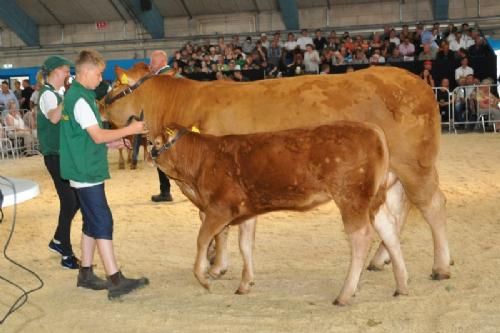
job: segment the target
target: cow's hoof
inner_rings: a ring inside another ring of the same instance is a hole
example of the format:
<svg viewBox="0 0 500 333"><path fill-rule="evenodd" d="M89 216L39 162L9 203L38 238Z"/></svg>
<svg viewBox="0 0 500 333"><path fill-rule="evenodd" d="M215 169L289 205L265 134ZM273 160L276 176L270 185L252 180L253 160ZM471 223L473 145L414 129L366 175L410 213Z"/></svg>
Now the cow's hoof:
<svg viewBox="0 0 500 333"><path fill-rule="evenodd" d="M393 295L393 297L404 296L408 296L409 293L408 292L404 292L402 291L396 290Z"/></svg>
<svg viewBox="0 0 500 333"><path fill-rule="evenodd" d="M384 265L380 266L373 264L369 264L367 268L368 271L381 271L384 269Z"/></svg>
<svg viewBox="0 0 500 333"><path fill-rule="evenodd" d="M339 299L335 299L333 303L332 304L336 306L342 307L347 305L347 303L343 302L342 303Z"/></svg>
<svg viewBox="0 0 500 333"><path fill-rule="evenodd" d="M443 280L450 279L451 275L450 273L440 273L435 270L433 270L431 275L430 276L432 280Z"/></svg>
<svg viewBox="0 0 500 333"><path fill-rule="evenodd" d="M123 170L125 169L125 165L121 163L118 165L118 169Z"/></svg>
<svg viewBox="0 0 500 333"><path fill-rule="evenodd" d="M249 293L250 291L250 289L242 288L238 288L235 292L236 295L245 295Z"/></svg>
<svg viewBox="0 0 500 333"><path fill-rule="evenodd" d="M137 165L135 164L131 164L130 169L133 170L137 169Z"/></svg>
<svg viewBox="0 0 500 333"><path fill-rule="evenodd" d="M227 270L220 270L215 268L211 268L208 273L211 278L214 279L218 279L225 274Z"/></svg>
<svg viewBox="0 0 500 333"><path fill-rule="evenodd" d="M454 260L452 259L450 259L450 266L454 266L455 264Z"/></svg>

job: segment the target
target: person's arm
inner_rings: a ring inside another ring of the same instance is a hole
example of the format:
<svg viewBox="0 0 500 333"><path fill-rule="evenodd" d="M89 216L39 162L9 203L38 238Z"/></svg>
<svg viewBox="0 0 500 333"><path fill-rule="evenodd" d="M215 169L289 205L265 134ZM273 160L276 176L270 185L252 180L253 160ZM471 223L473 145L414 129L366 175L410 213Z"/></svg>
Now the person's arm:
<svg viewBox="0 0 500 333"><path fill-rule="evenodd" d="M61 103L54 108L49 110L47 113L47 117L51 123L56 124L60 121L62 113L63 105L63 103Z"/></svg>
<svg viewBox="0 0 500 333"><path fill-rule="evenodd" d="M9 115L5 117L5 123L8 127L12 127L14 126L13 117L10 116L10 113Z"/></svg>
<svg viewBox="0 0 500 333"><path fill-rule="evenodd" d="M143 133L144 131L144 122L140 121L133 121L131 124L123 128L110 130L100 128L98 124L92 125L86 128L88 133L96 144L111 143L122 138L123 137L131 135Z"/></svg>
<svg viewBox="0 0 500 333"><path fill-rule="evenodd" d="M39 108L40 110L51 123L56 124L60 121L62 112L63 104L57 104L57 99L55 93L50 91L45 91L42 95L40 99L40 103Z"/></svg>

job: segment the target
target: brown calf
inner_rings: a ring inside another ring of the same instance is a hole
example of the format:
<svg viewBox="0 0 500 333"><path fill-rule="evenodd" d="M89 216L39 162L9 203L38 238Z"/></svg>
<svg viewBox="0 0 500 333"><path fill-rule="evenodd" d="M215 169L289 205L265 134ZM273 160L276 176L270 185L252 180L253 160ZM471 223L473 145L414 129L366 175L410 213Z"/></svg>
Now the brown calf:
<svg viewBox="0 0 500 333"><path fill-rule="evenodd" d="M407 294L407 275L395 226L386 219L374 219L375 214L385 200L389 162L388 149L383 132L376 125L343 121L311 129L298 129L267 133L216 137L189 132L175 124L165 134L156 138L154 143L158 166L181 187L181 191L200 209L202 222L198 237L198 248L194 271L196 277L205 288L209 288L207 277L208 263L206 255L210 241L215 237L217 242L222 230L228 225L241 223L260 214L278 210L289 210L304 211L331 200L335 201L340 210L345 229L349 235L352 249L351 266L342 290L334 304L344 305L354 293L370 246L373 225L388 249L392 259L397 286L396 294ZM240 249L244 262L242 277L237 293L248 293L253 282L253 257L254 223L249 223L240 236Z"/></svg>

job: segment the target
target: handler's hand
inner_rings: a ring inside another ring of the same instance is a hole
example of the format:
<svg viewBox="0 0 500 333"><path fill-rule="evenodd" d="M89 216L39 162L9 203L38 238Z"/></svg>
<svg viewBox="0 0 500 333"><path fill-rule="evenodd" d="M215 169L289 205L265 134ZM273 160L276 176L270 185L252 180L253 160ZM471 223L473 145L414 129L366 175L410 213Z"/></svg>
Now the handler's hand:
<svg viewBox="0 0 500 333"><path fill-rule="evenodd" d="M113 141L106 144L107 147L111 149L119 149L125 147L127 147L126 143L123 140L128 141L128 139L120 139ZM130 146L130 142L127 142L129 146Z"/></svg>
<svg viewBox="0 0 500 333"><path fill-rule="evenodd" d="M128 127L131 131L130 135L131 134L142 134L147 132L146 127L146 125L144 121L132 121L132 122Z"/></svg>

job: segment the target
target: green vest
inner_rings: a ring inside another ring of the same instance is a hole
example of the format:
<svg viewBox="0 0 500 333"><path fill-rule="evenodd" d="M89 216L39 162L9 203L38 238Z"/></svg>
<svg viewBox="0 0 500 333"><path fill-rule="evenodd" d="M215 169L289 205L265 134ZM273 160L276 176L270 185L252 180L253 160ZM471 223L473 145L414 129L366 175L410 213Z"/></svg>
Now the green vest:
<svg viewBox="0 0 500 333"><path fill-rule="evenodd" d="M64 106L60 123L60 156L61 178L79 182L98 183L110 178L107 157L107 148L105 144L96 144L86 130L82 129L80 125L75 118L74 111L75 105L80 98L83 98L91 108L97 120L100 127L102 128L102 121L96 104L94 91L85 88L77 81L73 81L72 85L65 96Z"/></svg>
<svg viewBox="0 0 500 333"><path fill-rule="evenodd" d="M40 145L40 151L44 156L49 155L59 155L59 140L60 136L59 131L59 123L53 124L40 110L37 114L37 133ZM37 102L39 106L41 97L44 93L48 91L56 96L58 106L62 101L62 97L57 93L52 85L47 83L39 90L39 98Z"/></svg>

